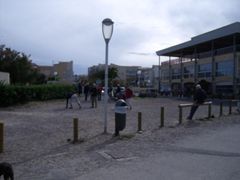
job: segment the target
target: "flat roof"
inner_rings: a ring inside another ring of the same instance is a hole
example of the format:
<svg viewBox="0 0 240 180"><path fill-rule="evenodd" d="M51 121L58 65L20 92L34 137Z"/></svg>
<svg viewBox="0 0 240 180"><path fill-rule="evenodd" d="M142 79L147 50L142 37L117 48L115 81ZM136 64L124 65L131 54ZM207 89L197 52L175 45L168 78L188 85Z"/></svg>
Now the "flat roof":
<svg viewBox="0 0 240 180"><path fill-rule="evenodd" d="M191 38L191 40L171 47L161 50L160 50L155 53L159 56L172 56L179 57L185 54L186 55L193 54L195 46L196 47L197 46L199 52L203 52L208 50L209 52L211 49L211 40L215 40L214 46L215 44L217 48L218 47L221 47L228 46L233 43L232 37L235 33L237 36L237 42L239 42L240 40L240 22L236 22L231 24L205 33Z"/></svg>

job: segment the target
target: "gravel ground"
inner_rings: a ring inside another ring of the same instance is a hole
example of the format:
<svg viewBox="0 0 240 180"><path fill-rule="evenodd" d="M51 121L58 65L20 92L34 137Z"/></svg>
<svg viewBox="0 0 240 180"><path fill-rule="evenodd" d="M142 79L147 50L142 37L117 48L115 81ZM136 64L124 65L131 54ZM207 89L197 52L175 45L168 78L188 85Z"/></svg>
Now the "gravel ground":
<svg viewBox="0 0 240 180"><path fill-rule="evenodd" d="M103 134L103 128L104 124L103 119L103 101L98 101L98 108L90 108L90 102L82 101L82 109L78 109L76 105L71 109L65 109L65 101L61 100L41 102L34 102L24 105L0 109L0 121L4 123L5 136L4 153L0 154L1 161L7 161L13 164L16 179L28 180L32 179L36 180L73 179L100 167L110 166L114 163L119 163L123 161L129 161L136 158L147 156L153 152L160 151L162 147L166 146L173 143L179 139L189 135L196 135L215 128L220 128L240 122L240 116L235 113L235 108L233 108L233 115L227 116L229 108L224 106L224 116L218 119L219 111L219 105L213 105L212 112L215 118L208 120L204 119L207 115L207 106L200 107L194 116L195 120L193 124L187 123L185 119L189 112L189 108L184 109L183 113L184 121L183 125L178 125L178 104L190 102L187 100L172 98L134 98L132 101L133 109L127 112L127 124L125 129L121 132L121 138L116 138L112 137L114 130L114 102L108 103L108 134ZM73 144L67 140L73 138L73 118L79 118L79 135L85 142ZM137 133L137 113L142 111L143 131L141 134ZM160 107L165 107L165 128L158 129L160 122Z"/></svg>

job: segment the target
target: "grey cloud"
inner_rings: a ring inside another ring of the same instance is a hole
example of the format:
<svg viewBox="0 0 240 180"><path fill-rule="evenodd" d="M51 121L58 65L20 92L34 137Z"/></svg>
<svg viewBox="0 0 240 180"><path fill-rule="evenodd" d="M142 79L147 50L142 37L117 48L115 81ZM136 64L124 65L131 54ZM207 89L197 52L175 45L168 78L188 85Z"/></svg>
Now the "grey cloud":
<svg viewBox="0 0 240 180"><path fill-rule="evenodd" d="M38 63L43 64L51 64L60 60L74 60L76 73L86 72L88 67L100 63L104 63L105 49L105 43L102 36L101 22L104 18L109 17L115 22L113 36L109 45L109 60L112 62L127 65L150 65L157 61L157 57L143 55L156 52L156 46L152 47L146 47L145 44L159 44L159 48L170 45L178 39L180 41L187 40L192 36L226 25L235 21L239 20L239 0L233 0L226 1L208 0L197 1L189 0L183 2L182 0L168 0L170 1L157 0L137 1L126 3L128 1L110 1L102 0L85 2L74 0L44 0L40 1L24 0L1 0L0 13L0 44L5 44L16 50L32 55L32 59ZM135 6L136 2L139 5Z"/></svg>

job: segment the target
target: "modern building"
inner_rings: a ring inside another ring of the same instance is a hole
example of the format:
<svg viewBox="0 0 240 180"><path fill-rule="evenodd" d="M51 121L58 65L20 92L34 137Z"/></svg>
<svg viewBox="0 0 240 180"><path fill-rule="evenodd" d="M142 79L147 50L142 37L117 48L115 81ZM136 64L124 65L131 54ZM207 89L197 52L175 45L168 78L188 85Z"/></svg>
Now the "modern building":
<svg viewBox="0 0 240 180"><path fill-rule="evenodd" d="M109 68L113 67L117 69L118 73L118 77L115 79L118 80L120 82L124 83L122 84L127 84L134 85L136 82L137 76L137 72L140 67L141 66L122 66L114 64L110 64L109 67ZM97 64L99 65L95 65L88 68L88 75L90 75L99 71L101 71L105 70L105 64Z"/></svg>
<svg viewBox="0 0 240 180"><path fill-rule="evenodd" d="M47 78L52 77L56 77L56 80L57 78L59 82L64 83L73 83L74 79L73 66L73 61L68 61L70 62L64 61L63 63L63 61L56 64L53 64L53 66L38 66L39 71L44 74Z"/></svg>
<svg viewBox="0 0 240 180"><path fill-rule="evenodd" d="M195 84L200 83L208 93L214 96L227 96L236 97L239 95L240 85L240 22L237 22L217 29L194 37L189 41L155 52L159 56L159 60L163 56L169 57L169 61L161 63L161 80L160 78L161 89L171 89L172 92L177 94L182 93L186 94L191 93Z"/></svg>
<svg viewBox="0 0 240 180"><path fill-rule="evenodd" d="M153 88L157 89L159 92L160 88L160 78L161 70L160 65L153 65L152 68L152 74L153 72L152 80L151 78Z"/></svg>
<svg viewBox="0 0 240 180"><path fill-rule="evenodd" d="M38 66L38 68L40 72L40 73L44 74L47 78L53 76L53 66Z"/></svg>
<svg viewBox="0 0 240 180"><path fill-rule="evenodd" d="M57 75L58 76L60 81L63 82L73 82L74 80L73 65L73 61L65 62L67 61L61 61L58 63L53 65L54 76L55 75Z"/></svg>
<svg viewBox="0 0 240 180"><path fill-rule="evenodd" d="M141 85L142 83L142 86L148 87L152 87L153 85L154 75L153 68L148 68L144 67L146 68L141 68L142 80Z"/></svg>

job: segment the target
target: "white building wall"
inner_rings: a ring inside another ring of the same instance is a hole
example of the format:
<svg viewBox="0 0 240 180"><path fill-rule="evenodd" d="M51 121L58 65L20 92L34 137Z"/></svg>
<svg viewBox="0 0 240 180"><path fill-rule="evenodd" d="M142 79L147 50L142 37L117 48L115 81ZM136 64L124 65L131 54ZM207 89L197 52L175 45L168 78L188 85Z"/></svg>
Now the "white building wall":
<svg viewBox="0 0 240 180"><path fill-rule="evenodd" d="M6 84L10 84L10 74L6 72L0 72L0 82L2 82Z"/></svg>

